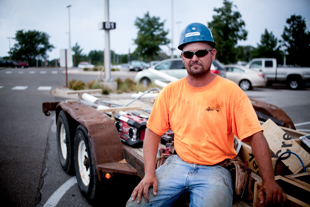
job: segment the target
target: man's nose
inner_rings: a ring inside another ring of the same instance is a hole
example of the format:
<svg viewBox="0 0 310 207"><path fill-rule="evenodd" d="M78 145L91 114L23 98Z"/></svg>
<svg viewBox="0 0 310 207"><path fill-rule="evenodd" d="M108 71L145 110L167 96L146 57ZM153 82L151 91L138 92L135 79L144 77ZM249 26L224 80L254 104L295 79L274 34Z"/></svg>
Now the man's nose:
<svg viewBox="0 0 310 207"><path fill-rule="evenodd" d="M197 61L199 59L195 53L192 58L193 61Z"/></svg>

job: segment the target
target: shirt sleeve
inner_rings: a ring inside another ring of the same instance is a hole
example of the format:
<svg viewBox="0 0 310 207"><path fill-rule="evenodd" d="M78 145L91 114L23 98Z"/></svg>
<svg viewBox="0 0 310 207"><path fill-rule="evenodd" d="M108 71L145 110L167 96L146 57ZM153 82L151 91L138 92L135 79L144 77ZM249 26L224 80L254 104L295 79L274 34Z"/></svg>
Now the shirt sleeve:
<svg viewBox="0 0 310 207"><path fill-rule="evenodd" d="M236 105L234 109L234 117L232 126L233 126L232 130L233 132L241 141L246 138L258 132L263 130L258 120L257 116L249 98L245 95L244 95Z"/></svg>
<svg viewBox="0 0 310 207"><path fill-rule="evenodd" d="M151 114L147 123L147 128L148 128L158 135L163 135L170 128L169 121L169 105L167 97L169 96L169 93L166 86L160 93L157 97L153 106L153 108Z"/></svg>

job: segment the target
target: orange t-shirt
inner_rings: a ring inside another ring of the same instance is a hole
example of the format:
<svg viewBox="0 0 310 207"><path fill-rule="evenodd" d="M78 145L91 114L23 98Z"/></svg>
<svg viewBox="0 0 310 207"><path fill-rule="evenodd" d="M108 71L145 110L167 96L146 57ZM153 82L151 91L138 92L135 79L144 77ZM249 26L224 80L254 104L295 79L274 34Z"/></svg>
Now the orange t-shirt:
<svg viewBox="0 0 310 207"><path fill-rule="evenodd" d="M174 134L175 149L181 159L189 163L193 163L203 165L214 165L226 159L233 159L237 154L234 148L234 134L241 140L242 140L262 130L256 114L248 97L240 88L240 87L231 81L218 76L210 83L206 87L197 88L191 87L187 82L186 78L181 79L166 86L158 96L154 104L152 112L147 123L147 127L155 133L162 136L170 127Z"/></svg>

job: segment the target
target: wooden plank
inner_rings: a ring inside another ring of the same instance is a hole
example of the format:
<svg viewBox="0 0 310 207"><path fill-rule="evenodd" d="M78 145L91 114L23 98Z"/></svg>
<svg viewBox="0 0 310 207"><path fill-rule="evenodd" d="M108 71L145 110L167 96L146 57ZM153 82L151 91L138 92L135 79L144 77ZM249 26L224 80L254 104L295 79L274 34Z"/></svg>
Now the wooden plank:
<svg viewBox="0 0 310 207"><path fill-rule="evenodd" d="M302 173L287 175L283 176L289 179L306 187L309 189L310 189L310 173L308 172L304 172Z"/></svg>
<svg viewBox="0 0 310 207"><path fill-rule="evenodd" d="M303 132L292 129L285 127L276 125L289 135L292 139L297 139L295 140L299 139L299 137L307 135L308 133ZM260 121L260 124L262 125L266 122Z"/></svg>
<svg viewBox="0 0 310 207"><path fill-rule="evenodd" d="M253 207L262 207L265 205L260 204L258 194L259 196L259 191L261 184L262 186L261 182L255 182L254 187L254 194L253 203Z"/></svg>
<svg viewBox="0 0 310 207"><path fill-rule="evenodd" d="M278 156L284 152L289 151L296 153L301 159L305 166L306 166L310 164L310 157L309 153L305 150L298 144L286 133L272 121L270 120L269 120L262 125L262 126L264 130L264 136L265 136L270 148L272 152ZM289 154L287 156L283 156L281 160L291 171L295 174L301 171L303 168L299 160L295 155Z"/></svg>
<svg viewBox="0 0 310 207"><path fill-rule="evenodd" d="M309 203L310 193L310 189L302 185L282 176L276 176L275 178L276 182L280 185L286 194L287 196L287 201L285 206L301 206L310 207ZM261 182L255 182L254 187L254 192L253 207L259 207L266 206L261 204L260 203L258 197L259 190L262 184Z"/></svg>

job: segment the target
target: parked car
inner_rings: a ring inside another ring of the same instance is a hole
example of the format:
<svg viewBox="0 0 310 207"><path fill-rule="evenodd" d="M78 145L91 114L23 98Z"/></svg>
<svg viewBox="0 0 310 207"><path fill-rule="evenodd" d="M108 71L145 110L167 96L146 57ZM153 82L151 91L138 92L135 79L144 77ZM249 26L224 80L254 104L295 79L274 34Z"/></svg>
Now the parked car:
<svg viewBox="0 0 310 207"><path fill-rule="evenodd" d="M175 59L167 59L162 61L158 63L153 67L154 69L174 77L179 79L183 78L187 76L187 71L185 67L181 58L177 58ZM152 73L148 70L144 70L140 72L135 76L135 81L137 84L141 84L145 86L147 86L154 82L155 80L159 80L164 82L168 82L166 80ZM212 72L223 77L225 77L225 70L224 65L222 65L219 61L215 60L212 63L211 68L211 72Z"/></svg>
<svg viewBox="0 0 310 207"><path fill-rule="evenodd" d="M266 86L267 81L263 73L254 71L247 68L243 66L237 65L225 65L226 73L226 78L234 82L239 85L241 89L245 91L253 89L253 87L262 87Z"/></svg>
<svg viewBox="0 0 310 207"><path fill-rule="evenodd" d="M83 68L81 69L87 68L91 69L95 67L94 65L88 62L81 62L78 64L78 68Z"/></svg>
<svg viewBox="0 0 310 207"><path fill-rule="evenodd" d="M310 67L297 67L285 66L279 67L277 64L277 60L274 58L255 58L249 62L245 67L255 71L261 72L266 76L267 82L269 86L273 84L274 83L282 83L287 84L287 86L291 89L298 89L305 85L309 84L310 82Z"/></svg>
<svg viewBox="0 0 310 207"><path fill-rule="evenodd" d="M120 70L123 71L128 71L129 69L129 64L121 64Z"/></svg>
<svg viewBox="0 0 310 207"><path fill-rule="evenodd" d="M3 67L8 67L17 68L17 65L15 61L9 60L3 60L0 62L0 66Z"/></svg>
<svg viewBox="0 0 310 207"><path fill-rule="evenodd" d="M134 61L130 61L129 66L129 71L140 71L148 67L145 66L145 63L143 61L133 60Z"/></svg>
<svg viewBox="0 0 310 207"><path fill-rule="evenodd" d="M21 61L16 61L15 64L16 62L16 67L21 68L27 68L28 66L29 65L25 62Z"/></svg>
<svg viewBox="0 0 310 207"><path fill-rule="evenodd" d="M156 64L160 62L161 61L151 61L150 63L150 67L153 68Z"/></svg>
<svg viewBox="0 0 310 207"><path fill-rule="evenodd" d="M2 60L0 60L0 67L6 67L6 61Z"/></svg>

